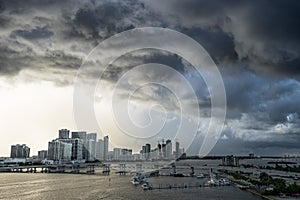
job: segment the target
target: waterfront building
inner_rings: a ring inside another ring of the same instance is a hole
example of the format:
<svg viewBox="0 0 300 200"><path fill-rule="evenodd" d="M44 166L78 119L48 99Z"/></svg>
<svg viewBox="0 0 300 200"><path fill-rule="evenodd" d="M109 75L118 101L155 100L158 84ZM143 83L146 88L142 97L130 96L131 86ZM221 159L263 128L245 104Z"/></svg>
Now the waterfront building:
<svg viewBox="0 0 300 200"><path fill-rule="evenodd" d="M239 166L239 158L235 156L231 155L229 155L222 158L222 165L227 166Z"/></svg>
<svg viewBox="0 0 300 200"><path fill-rule="evenodd" d="M60 161L69 161L71 160L72 152L72 144L70 143L65 142L58 140L53 140L48 143L48 158L49 160Z"/></svg>
<svg viewBox="0 0 300 200"><path fill-rule="evenodd" d="M95 133L90 133L86 135L86 156L87 154L86 160L90 161L94 161L96 158L96 148L97 134Z"/></svg>
<svg viewBox="0 0 300 200"><path fill-rule="evenodd" d="M151 145L150 144L146 144L145 147L145 159L149 159L150 157Z"/></svg>
<svg viewBox="0 0 300 200"><path fill-rule="evenodd" d="M104 141L101 139L99 139L96 143L96 158L100 160L103 160L104 158Z"/></svg>
<svg viewBox="0 0 300 200"><path fill-rule="evenodd" d="M150 157L149 155L150 159L154 160L153 159L155 160L159 159L159 153L158 148L154 148L156 149L152 149L150 152Z"/></svg>
<svg viewBox="0 0 300 200"><path fill-rule="evenodd" d="M132 155L134 161L140 160L141 158L140 159L140 154L137 153Z"/></svg>
<svg viewBox="0 0 300 200"><path fill-rule="evenodd" d="M113 160L120 160L121 155L122 153L122 149L120 148L114 148L113 151Z"/></svg>
<svg viewBox="0 0 300 200"><path fill-rule="evenodd" d="M145 160L146 158L146 146L142 146L142 150L141 148L140 153L141 157L140 155L141 160Z"/></svg>
<svg viewBox="0 0 300 200"><path fill-rule="evenodd" d="M75 131L77 132L72 132L71 135L72 135L72 139L77 139L75 138L80 139L81 139L85 142L87 138L86 133L85 131Z"/></svg>
<svg viewBox="0 0 300 200"><path fill-rule="evenodd" d="M132 151L132 149L122 149L121 151L121 155L120 159L124 161L129 161L133 160Z"/></svg>
<svg viewBox="0 0 300 200"><path fill-rule="evenodd" d="M108 151L107 158L106 160L109 161L113 160L113 151Z"/></svg>
<svg viewBox="0 0 300 200"><path fill-rule="evenodd" d="M99 139L95 144L96 148L95 146L95 157L100 160L108 160L109 155L108 157L109 150L108 152L109 146L109 138L110 137L106 136L102 139ZM112 151L111 159L113 159L114 155L114 152Z"/></svg>
<svg viewBox="0 0 300 200"><path fill-rule="evenodd" d="M82 150L82 159L86 159L88 155L86 147L87 135L85 131L78 131L70 133L72 134L72 139L81 139L83 143Z"/></svg>
<svg viewBox="0 0 300 200"><path fill-rule="evenodd" d="M38 151L38 159L42 160L46 159L48 155L48 151L46 150L42 150Z"/></svg>
<svg viewBox="0 0 300 200"><path fill-rule="evenodd" d="M180 155L180 145L178 141L176 141L175 146L175 157L176 159L180 157L181 153Z"/></svg>
<svg viewBox="0 0 300 200"><path fill-rule="evenodd" d="M166 151L165 149L166 153L166 157L167 159L171 159L172 157L172 144L171 140L167 140L166 143L166 147L165 145Z"/></svg>
<svg viewBox="0 0 300 200"><path fill-rule="evenodd" d="M59 132L59 139L69 139L69 132L71 132L67 129L60 129Z"/></svg>
<svg viewBox="0 0 300 200"><path fill-rule="evenodd" d="M10 157L13 158L29 158L30 154L30 148L24 144L15 144L17 145L12 145L11 148Z"/></svg>
<svg viewBox="0 0 300 200"><path fill-rule="evenodd" d="M162 157L161 155L162 158L166 158L166 145L163 139L162 142L162 148L161 146L162 150Z"/></svg>
<svg viewBox="0 0 300 200"><path fill-rule="evenodd" d="M72 154L71 159L74 160L81 161L83 159L82 154L83 156L82 150L83 152L83 141L81 139L77 138L73 139L70 140L72 144Z"/></svg>
<svg viewBox="0 0 300 200"><path fill-rule="evenodd" d="M96 141L92 139L88 139L86 142L87 157L86 158L87 161L94 161L96 158Z"/></svg>
<svg viewBox="0 0 300 200"><path fill-rule="evenodd" d="M162 146L159 142L157 146L158 150L158 157L159 159L162 158Z"/></svg>
<svg viewBox="0 0 300 200"><path fill-rule="evenodd" d="M109 137L107 136L105 136L103 140L104 142L104 147L103 156L104 160L108 160L108 153L109 149L108 151L109 147Z"/></svg>
<svg viewBox="0 0 300 200"><path fill-rule="evenodd" d="M68 139L57 139L62 142L71 144L72 145L71 154L71 160L73 160L82 161L83 159L83 149L84 147L83 140L79 138L73 138L75 139L70 138Z"/></svg>

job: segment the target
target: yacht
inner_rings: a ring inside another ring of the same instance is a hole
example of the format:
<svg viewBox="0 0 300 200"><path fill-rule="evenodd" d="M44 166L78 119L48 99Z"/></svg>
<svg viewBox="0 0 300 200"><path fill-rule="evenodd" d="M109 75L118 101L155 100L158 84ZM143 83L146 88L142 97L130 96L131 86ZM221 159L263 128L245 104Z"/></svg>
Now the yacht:
<svg viewBox="0 0 300 200"><path fill-rule="evenodd" d="M143 183L147 182L147 178L146 178L145 174L141 173L136 173L132 178L131 180L132 184L136 186Z"/></svg>
<svg viewBox="0 0 300 200"><path fill-rule="evenodd" d="M142 188L145 190L151 190L152 188L152 186L148 183L150 182L146 182L142 184Z"/></svg>
<svg viewBox="0 0 300 200"><path fill-rule="evenodd" d="M201 179L204 178L204 174L199 174L198 176L197 174L197 179Z"/></svg>

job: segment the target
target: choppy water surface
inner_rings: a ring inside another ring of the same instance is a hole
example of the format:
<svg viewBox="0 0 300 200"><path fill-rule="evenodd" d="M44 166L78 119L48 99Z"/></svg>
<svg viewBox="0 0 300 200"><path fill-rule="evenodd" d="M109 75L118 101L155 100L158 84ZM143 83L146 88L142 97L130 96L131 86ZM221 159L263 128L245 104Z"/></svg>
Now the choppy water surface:
<svg viewBox="0 0 300 200"><path fill-rule="evenodd" d="M110 176L94 175L54 174L42 174L38 173L34 174L28 173L0 173L0 199L201 199L236 199L251 200L260 199L260 198L231 186L204 188L174 189L170 189L143 191L140 186L136 187L129 182L131 175L123 176L112 174ZM194 178L155 177L148 180L155 186L156 185L190 183L205 181Z"/></svg>

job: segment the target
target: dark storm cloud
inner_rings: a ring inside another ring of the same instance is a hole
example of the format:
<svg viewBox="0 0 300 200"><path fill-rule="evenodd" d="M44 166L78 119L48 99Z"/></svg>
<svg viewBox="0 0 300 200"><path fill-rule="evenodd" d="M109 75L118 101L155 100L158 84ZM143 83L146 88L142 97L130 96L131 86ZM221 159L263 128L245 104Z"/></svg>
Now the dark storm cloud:
<svg viewBox="0 0 300 200"><path fill-rule="evenodd" d="M77 70L80 66L82 62L82 58L79 57L74 55L69 54L63 51L57 50L53 51L47 51L45 56L42 58L49 62L49 66L54 67L65 69L72 69Z"/></svg>
<svg viewBox="0 0 300 200"><path fill-rule="evenodd" d="M291 78L286 78L282 80L259 75L252 71L250 71L245 68L240 68L240 70L233 71L228 69L224 76L224 80L227 98L227 104L229 111L227 117L232 118L230 117L237 118L235 114L240 115L240 113L253 113L258 120L262 120L271 123L275 123L284 122L290 113L300 113L300 106L297 99L300 99L300 82ZM263 113L262 117L259 116Z"/></svg>
<svg viewBox="0 0 300 200"><path fill-rule="evenodd" d="M169 52L152 49L143 49L145 50L141 50L133 52L128 53L120 57L104 72L103 76L111 81L116 81L125 73L129 70L132 69L137 66L147 63L159 63L170 67L176 70L181 73L185 72L186 68L185 64L182 62L182 58L175 54L169 53ZM171 75L165 74L165 76L169 76Z"/></svg>
<svg viewBox="0 0 300 200"><path fill-rule="evenodd" d="M197 41L199 41L203 46L210 54L214 60L214 61L218 63L222 63L225 61L229 61L233 62L237 61L238 57L238 56L234 48L234 40L232 36L224 31L218 27L203 28L199 27L194 27L190 28L184 28L180 31L185 34L186 34Z"/></svg>
<svg viewBox="0 0 300 200"><path fill-rule="evenodd" d="M21 70L26 69L30 69L39 71L43 71L46 73L56 69L56 74L57 73L71 73L70 69L71 70L77 70L80 65L82 60L81 58L67 53L63 51L51 51L49 50L44 53L40 54L36 53L32 49L28 47L20 50L13 49L6 46L0 46L0 74L7 76L17 75ZM57 71L58 70L66 70L64 71ZM49 70L52 68L53 70Z"/></svg>
<svg viewBox="0 0 300 200"><path fill-rule="evenodd" d="M22 37L26 39L32 40L33 39L39 39L48 38L54 35L53 32L50 31L45 28L47 27L36 27L36 28L29 30L16 30L11 33L11 37L15 37L18 36Z"/></svg>
<svg viewBox="0 0 300 200"><path fill-rule="evenodd" d="M92 40L94 45L99 41L116 33L136 27L147 26L161 26L173 28L189 35L201 43L218 63L242 61L253 69L267 74L271 71L278 75L286 74L291 75L299 74L300 47L299 42L300 29L299 18L299 2L291 0L286 2L280 1L226 1L214 0L209 2L192 0L184 1L175 0L169 1L133 1L129 0L123 1L67 1L63 2L50 0L44 1L26 1L1 1L2 18L10 19L5 15L24 15L39 9L51 16L52 10L58 11L57 20L61 22L63 27L62 34L63 39L68 40L73 37L80 39ZM12 31L11 35L18 35L27 39L44 38L53 36L54 32L41 26L28 29L17 29ZM43 18L43 16L35 16L35 18Z"/></svg>
<svg viewBox="0 0 300 200"><path fill-rule="evenodd" d="M258 0L254 1L222 1L218 0L208 1L202 1L192 0L184 1L176 0L163 2L162 1L145 1L146 5L152 8L165 17L170 23L177 24L177 27L183 27L183 29L195 29L195 27L203 29L220 28L232 38L234 42L234 48L230 52L236 52L240 61L248 63L250 67L260 72L264 72L269 75L271 70L278 75L284 74L293 75L299 75L300 41L300 13L298 12L300 7L300 2L296 0L286 1L262 1ZM229 46L211 42L216 45L213 49L224 49L225 52ZM205 43L205 39L200 37L199 43ZM197 34L201 35L201 31Z"/></svg>
<svg viewBox="0 0 300 200"><path fill-rule="evenodd" d="M47 65L50 71L52 67L57 68L78 68L80 65L81 57L85 55L96 45L104 39L115 34L135 27L156 25L160 25L163 23L150 13L150 11L145 8L143 3L129 0L123 1L74 1L54 1L50 0L44 1L36 1L34 0L25 3L25 1L0 1L1 9L0 19L9 19L6 21L1 21L5 28L0 34L1 49L3 58L8 57L1 61L0 71L1 75L15 75L23 69L27 69L32 64L32 68L36 68L43 62L43 66ZM30 61L30 56L33 56ZM29 41L21 40L24 39Z"/></svg>
<svg viewBox="0 0 300 200"><path fill-rule="evenodd" d="M18 74L18 72L24 68L29 67L31 66L28 63L31 59L33 53L32 49L28 48L24 49L25 50L18 51L9 47L5 45L0 45L0 74L3 75L14 75Z"/></svg>
<svg viewBox="0 0 300 200"><path fill-rule="evenodd" d="M64 15L66 22L71 28L70 33L69 31L70 36L79 37L83 37L87 39L103 39L113 35L117 33L137 27L146 26L161 25L162 21L156 18L149 10L145 9L144 4L138 1L124 0L126 1L108 1L106 0L101 2L94 2L92 1L88 3L83 7L77 10L74 16L71 16L67 13Z"/></svg>
<svg viewBox="0 0 300 200"><path fill-rule="evenodd" d="M226 92L227 100L228 101L227 105L230 109L232 111L242 112L246 112L253 111L254 107L256 107L258 102L263 102L263 97L269 86L269 83L263 78L258 76L244 67L239 67L235 66L234 72L232 69L227 69L228 71L226 75L224 75L224 80Z"/></svg>

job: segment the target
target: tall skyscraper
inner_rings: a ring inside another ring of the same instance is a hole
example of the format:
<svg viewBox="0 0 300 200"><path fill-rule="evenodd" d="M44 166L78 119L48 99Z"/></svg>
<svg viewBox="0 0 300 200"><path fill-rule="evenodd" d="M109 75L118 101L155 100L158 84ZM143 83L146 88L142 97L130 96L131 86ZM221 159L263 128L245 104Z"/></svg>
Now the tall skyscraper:
<svg viewBox="0 0 300 200"><path fill-rule="evenodd" d="M86 135L86 140L87 138L86 144L87 156L86 160L90 161L94 161L96 158L96 148L97 134L95 133L90 133Z"/></svg>
<svg viewBox="0 0 300 200"><path fill-rule="evenodd" d="M96 158L100 160L103 160L104 158L104 141L101 139L100 138L96 144Z"/></svg>
<svg viewBox="0 0 300 200"><path fill-rule="evenodd" d="M158 154L157 152L157 157L160 159L162 156L162 145L158 142L157 148Z"/></svg>
<svg viewBox="0 0 300 200"><path fill-rule="evenodd" d="M87 157L86 158L87 161L94 161L96 158L96 141L92 140L93 139L88 139L86 142Z"/></svg>
<svg viewBox="0 0 300 200"><path fill-rule="evenodd" d="M166 143L166 147L165 145L166 151L166 157L167 159L171 159L172 157L172 144L171 140L167 140Z"/></svg>
<svg viewBox="0 0 300 200"><path fill-rule="evenodd" d="M72 132L72 139L81 139L83 143L82 150L82 159L86 159L88 155L86 146L87 144L87 136L85 131L79 131L77 132Z"/></svg>
<svg viewBox="0 0 300 200"><path fill-rule="evenodd" d="M72 155L71 159L73 160L80 161L83 159L82 155L83 155L82 151L83 147L83 141L81 139L75 138L76 139L71 139L72 147Z"/></svg>
<svg viewBox="0 0 300 200"><path fill-rule="evenodd" d="M107 136L105 136L103 140L104 142L104 153L103 154L104 160L108 160L108 156L109 142L109 137Z"/></svg>
<svg viewBox="0 0 300 200"><path fill-rule="evenodd" d="M67 129L60 129L59 132L59 139L69 139L69 132L71 132Z"/></svg>
<svg viewBox="0 0 300 200"><path fill-rule="evenodd" d="M149 159L150 156L151 146L150 144L146 144L145 147L145 158L148 159Z"/></svg>
<svg viewBox="0 0 300 200"><path fill-rule="evenodd" d="M176 142L175 145L175 157L176 159L180 157L181 156L180 151L179 147L180 149L180 145L179 142Z"/></svg>
<svg viewBox="0 0 300 200"><path fill-rule="evenodd" d="M11 148L11 153L10 157L13 158L28 158L30 155L30 148L24 144L20 145L22 144L15 144L17 145L12 145Z"/></svg>
<svg viewBox="0 0 300 200"><path fill-rule="evenodd" d="M162 158L166 158L166 145L163 139L162 141Z"/></svg>

